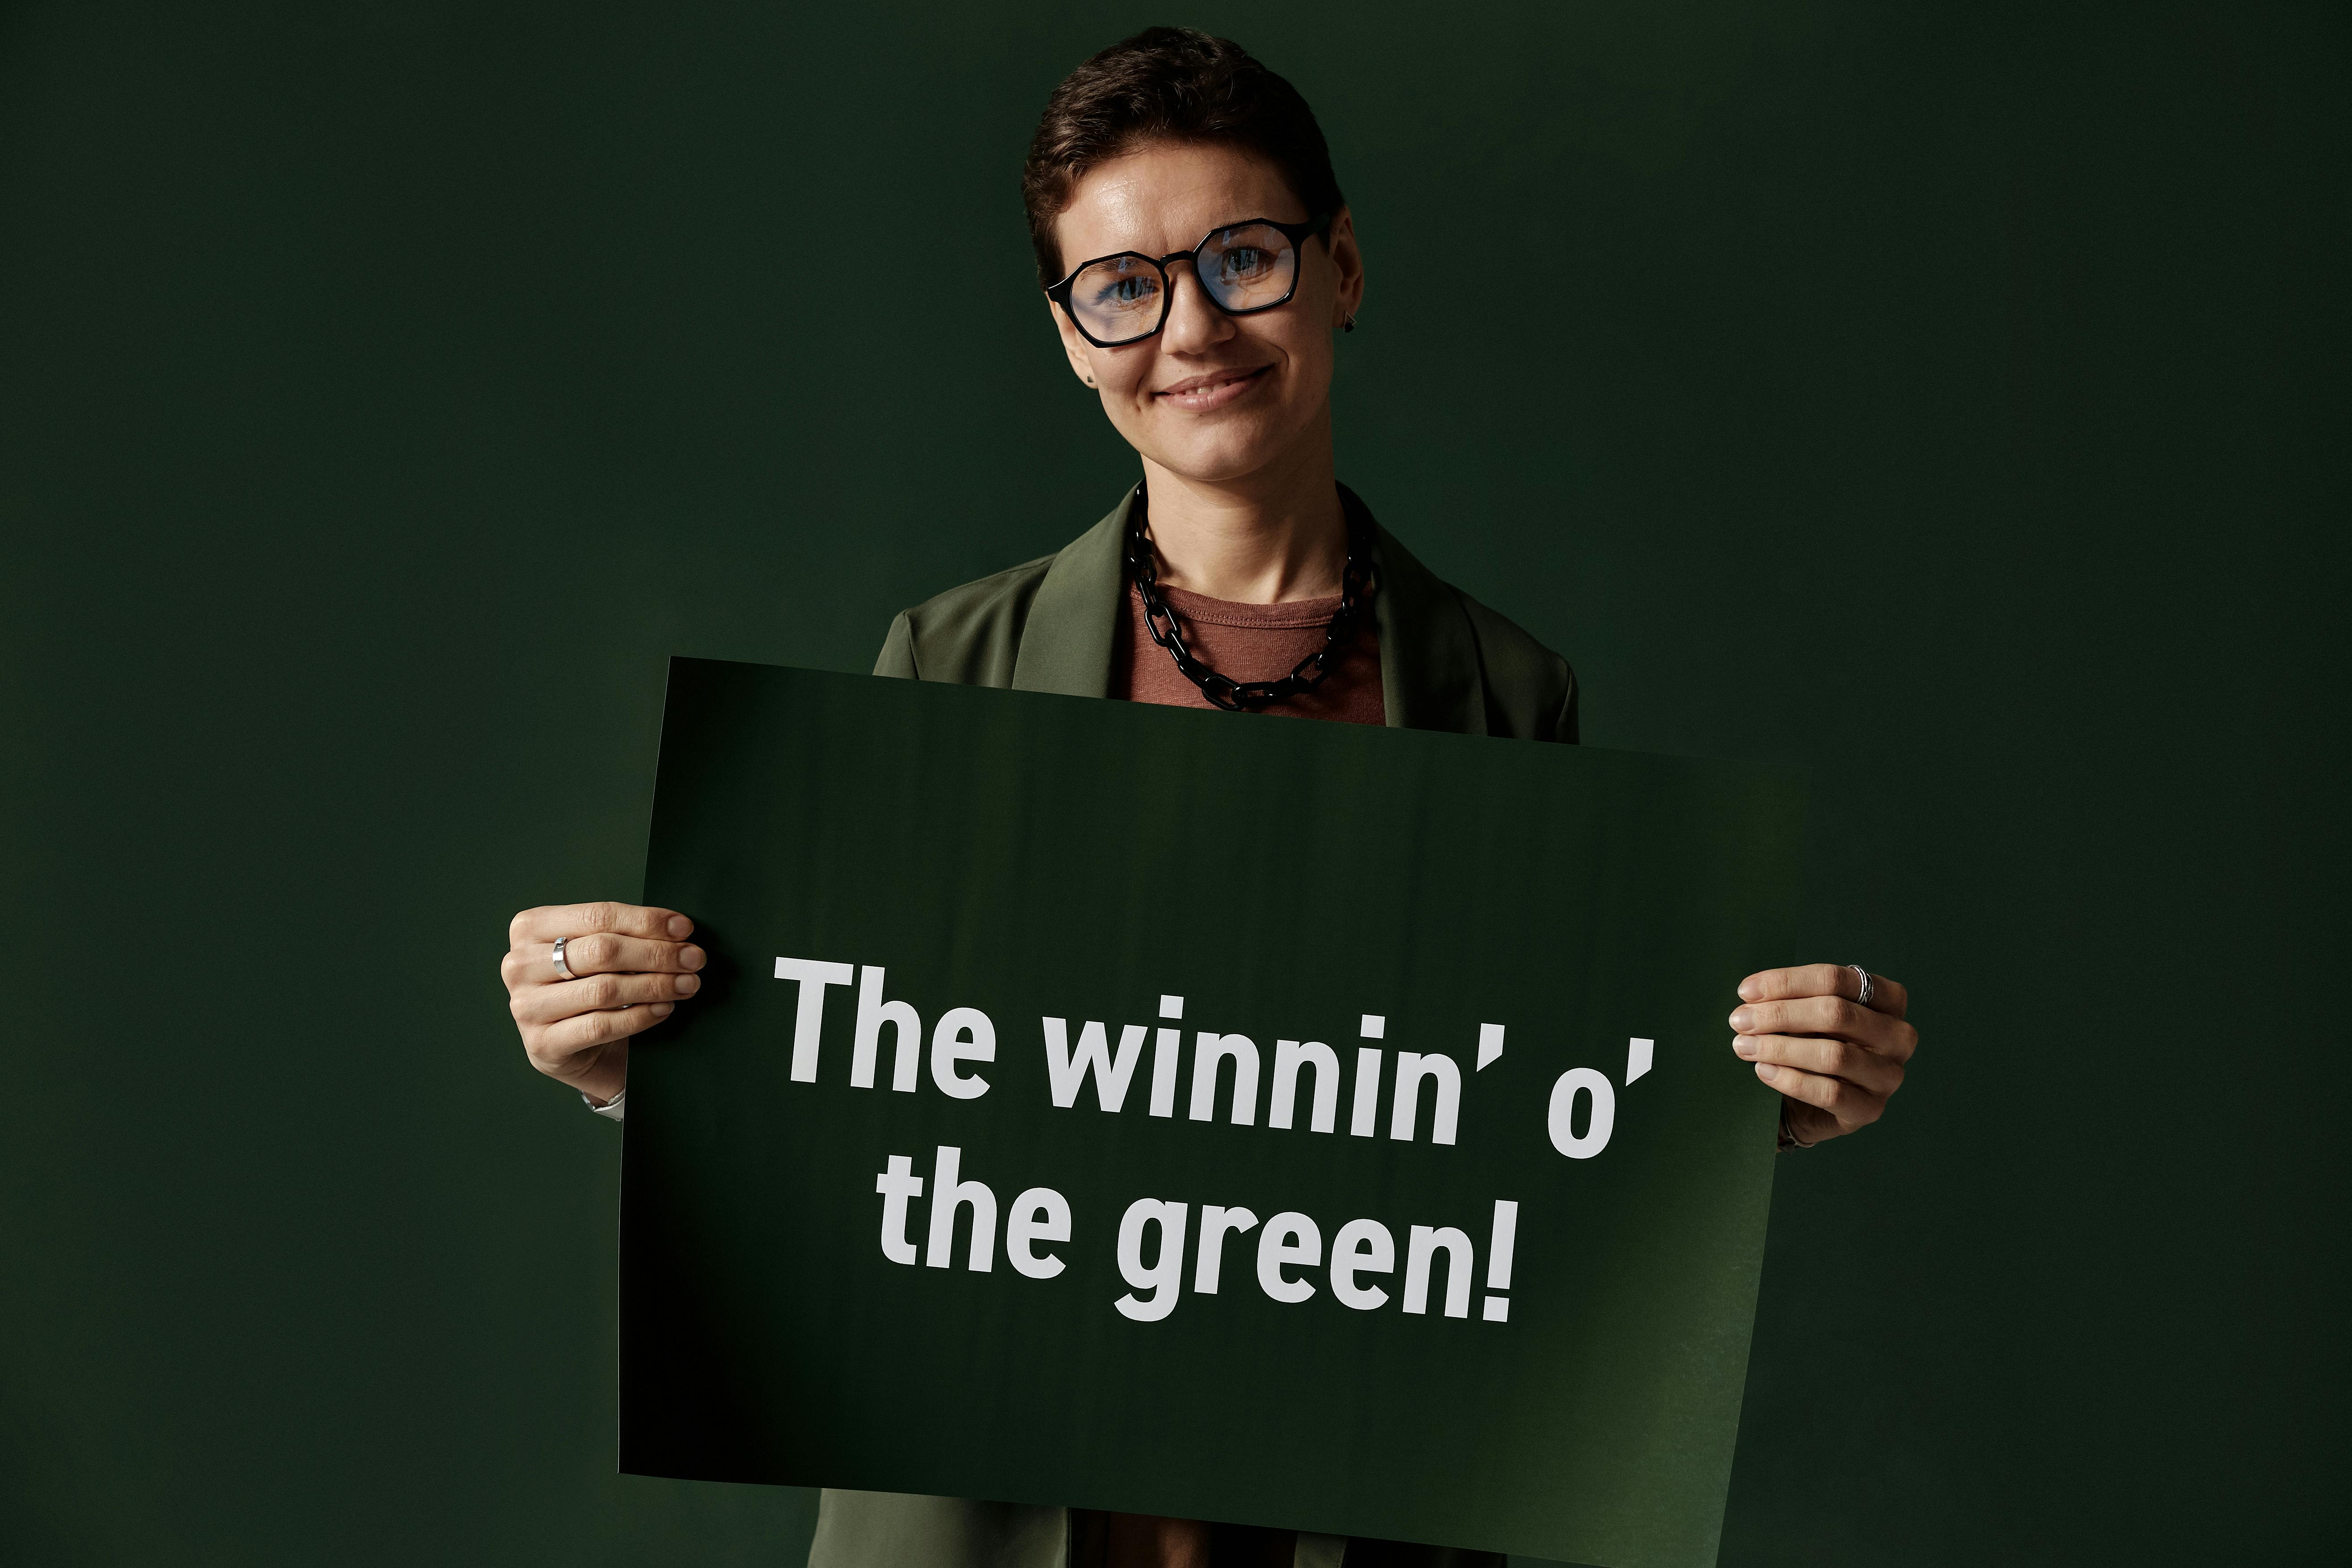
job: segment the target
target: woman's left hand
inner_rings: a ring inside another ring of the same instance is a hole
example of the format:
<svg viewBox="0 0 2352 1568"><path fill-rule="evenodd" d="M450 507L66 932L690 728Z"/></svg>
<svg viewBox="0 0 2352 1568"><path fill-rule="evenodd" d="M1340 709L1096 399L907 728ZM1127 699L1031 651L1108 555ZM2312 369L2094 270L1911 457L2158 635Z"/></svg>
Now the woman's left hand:
<svg viewBox="0 0 2352 1568"><path fill-rule="evenodd" d="M1877 1120L1901 1082L1917 1044L1917 1032L1905 1021L1908 993L1900 983L1873 974L1867 1005L1856 1000L1863 984L1852 967L1822 963L1760 972L1742 980L1737 991L1743 1004L1730 1015L1736 1054L1755 1063L1757 1077L1784 1096L1784 1127L1801 1143L1813 1143L1849 1133Z"/></svg>

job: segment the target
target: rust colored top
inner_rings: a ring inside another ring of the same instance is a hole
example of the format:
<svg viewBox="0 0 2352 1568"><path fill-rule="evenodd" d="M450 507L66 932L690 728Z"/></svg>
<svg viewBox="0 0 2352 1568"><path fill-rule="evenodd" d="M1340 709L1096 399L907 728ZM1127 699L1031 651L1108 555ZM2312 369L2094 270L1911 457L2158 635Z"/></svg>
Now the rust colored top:
<svg viewBox="0 0 2352 1568"><path fill-rule="evenodd" d="M1278 679L1323 646L1328 624L1341 602L1339 595L1270 605L1238 604L1163 585L1157 592L1177 616L1178 626L1192 656L1224 676L1244 682ZM1268 714L1374 725L1386 722L1376 626L1370 613L1360 616L1353 642L1335 661L1318 689L1261 710ZM1114 640L1108 695L1116 699L1206 709L1213 706L1151 638L1141 595L1131 581L1126 586L1127 615L1119 620Z"/></svg>
<svg viewBox="0 0 2352 1568"><path fill-rule="evenodd" d="M1288 1568L1297 1557L1295 1531L1071 1508L1069 1511L1070 1568ZM1328 624L1341 602L1339 595L1273 605L1237 604L1164 585L1159 589L1194 657L1223 675L1243 682L1278 679L1323 646ZM1109 695L1116 699L1203 709L1214 707L1151 638L1141 595L1131 581L1126 584L1127 615L1119 618L1114 637ZM1377 725L1386 722L1376 628L1370 614L1361 616L1354 637L1316 691L1261 710L1276 715Z"/></svg>

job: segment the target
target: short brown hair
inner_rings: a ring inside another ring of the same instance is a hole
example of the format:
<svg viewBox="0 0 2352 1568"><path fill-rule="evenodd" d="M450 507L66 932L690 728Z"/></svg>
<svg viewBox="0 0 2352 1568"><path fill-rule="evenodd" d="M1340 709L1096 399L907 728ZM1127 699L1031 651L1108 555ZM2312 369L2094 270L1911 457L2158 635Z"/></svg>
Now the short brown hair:
<svg viewBox="0 0 2352 1568"><path fill-rule="evenodd" d="M1089 168L1154 142L1230 145L1272 163L1306 206L1310 219L1337 212L1344 204L1325 139L1309 106L1294 87L1231 41L1187 28L1157 26L1115 44L1084 62L1057 86L1046 105L1023 170L1023 193L1042 286L1051 286L1064 275L1053 222L1069 204L1075 185Z"/></svg>

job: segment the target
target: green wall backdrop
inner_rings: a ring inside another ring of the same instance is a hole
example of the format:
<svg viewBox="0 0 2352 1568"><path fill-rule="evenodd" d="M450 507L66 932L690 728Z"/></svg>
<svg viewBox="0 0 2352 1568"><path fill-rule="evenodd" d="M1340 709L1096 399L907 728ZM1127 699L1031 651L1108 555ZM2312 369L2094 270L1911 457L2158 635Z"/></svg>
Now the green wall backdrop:
<svg viewBox="0 0 2352 1568"><path fill-rule="evenodd" d="M1325 118L1367 247L1371 289L1339 390L1342 472L1427 561L1575 660L1593 743L1804 763L1817 782L1800 958L1854 956L1913 984L1925 1051L1886 1125L1783 1164L1724 1559L1731 1564L2321 1562L2346 1554L2344 813L2352 27L2342 6L1606 4L701 7L409 1L205 7L0 6L0 948L9 959L0 1111L0 1557L23 1563L791 1563L806 1535L807 1495L613 1476L614 1131L524 1068L493 968L516 907L635 890L667 654L864 668L896 608L1065 541L1112 501L1132 461L1062 367L1028 272L1013 176L1043 95L1085 53L1150 20L1234 34L1297 81ZM931 246L959 258L961 328L909 341L873 326L863 279L879 257Z"/></svg>

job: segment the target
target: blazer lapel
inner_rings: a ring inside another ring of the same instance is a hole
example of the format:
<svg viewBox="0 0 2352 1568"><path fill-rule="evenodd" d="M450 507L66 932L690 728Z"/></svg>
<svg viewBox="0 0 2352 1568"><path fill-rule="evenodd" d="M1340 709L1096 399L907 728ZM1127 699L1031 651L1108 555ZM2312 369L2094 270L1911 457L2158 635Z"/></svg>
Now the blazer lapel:
<svg viewBox="0 0 2352 1568"><path fill-rule="evenodd" d="M1383 528L1372 521L1378 584L1374 603L1387 726L1481 735L1488 733L1483 669L1475 634L1455 595ZM1369 511L1350 489L1340 486L1343 505L1370 522Z"/></svg>
<svg viewBox="0 0 2352 1568"><path fill-rule="evenodd" d="M1040 583L1021 633L1012 682L1013 689L1100 698L1108 696L1117 618L1125 611L1124 542L1136 493L1131 489L1114 510L1059 552Z"/></svg>
<svg viewBox="0 0 2352 1568"><path fill-rule="evenodd" d="M1454 595L1374 521L1353 492L1340 486L1342 504L1371 525L1378 584L1374 605L1387 725L1483 735L1488 732L1482 668L1475 635ZM1124 542L1137 493L1131 489L1114 510L1058 553L1037 589L1022 632L1012 681L1013 689L1100 698L1108 696L1117 618L1125 612Z"/></svg>

